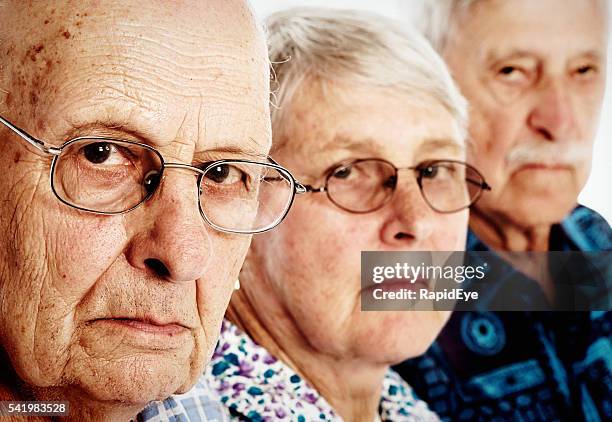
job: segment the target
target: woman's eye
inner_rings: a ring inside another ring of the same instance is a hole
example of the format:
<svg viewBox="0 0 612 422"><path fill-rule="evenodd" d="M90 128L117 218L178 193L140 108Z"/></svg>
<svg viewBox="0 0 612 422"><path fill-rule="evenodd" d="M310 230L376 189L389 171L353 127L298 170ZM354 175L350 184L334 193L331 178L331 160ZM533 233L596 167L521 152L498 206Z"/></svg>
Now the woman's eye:
<svg viewBox="0 0 612 422"><path fill-rule="evenodd" d="M245 180L244 179L244 173L239 169L237 167L226 164L218 164L206 172L206 177L216 183L223 184L230 184Z"/></svg>
<svg viewBox="0 0 612 422"><path fill-rule="evenodd" d="M383 183L383 187L386 188L391 189L395 189L397 184L397 177L395 176L390 176L389 178L385 179L385 181Z"/></svg>
<svg viewBox="0 0 612 422"><path fill-rule="evenodd" d="M109 142L99 142L90 144L82 148L82 153L86 160L93 164L121 165L125 165L128 160L122 153L119 147Z"/></svg>
<svg viewBox="0 0 612 422"><path fill-rule="evenodd" d="M420 170L421 177L426 178L433 178L437 176L438 175L439 167L435 166L429 166L425 167Z"/></svg>
<svg viewBox="0 0 612 422"><path fill-rule="evenodd" d="M445 180L451 178L455 178L459 176L457 167L451 163L442 163L430 165L423 167L419 170L421 178L428 179Z"/></svg>
<svg viewBox="0 0 612 422"><path fill-rule="evenodd" d="M333 177L341 179L345 179L349 177L350 176L352 171L351 167L343 167L339 169L338 169L333 172Z"/></svg>

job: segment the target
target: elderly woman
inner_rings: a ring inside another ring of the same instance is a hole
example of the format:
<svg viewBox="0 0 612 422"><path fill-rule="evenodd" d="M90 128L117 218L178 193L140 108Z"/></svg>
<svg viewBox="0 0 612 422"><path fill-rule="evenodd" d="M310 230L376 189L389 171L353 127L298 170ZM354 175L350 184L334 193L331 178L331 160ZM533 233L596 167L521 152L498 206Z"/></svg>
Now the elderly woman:
<svg viewBox="0 0 612 422"><path fill-rule="evenodd" d="M270 144L269 75L265 41L247 6L240 0L192 1L179 4L121 1L96 2L1 2L2 53L0 101L0 206L0 400L48 400L69 402L37 409L49 417L68 411L71 420L130 420L152 400L162 400L175 393L190 390L213 352L225 310L253 233L273 228L284 216L292 200L294 181L282 168L265 163ZM2 410L13 415L30 414L37 408L7 406ZM260 183L267 176L285 181L272 187ZM257 193L266 194L259 204Z"/></svg>
<svg viewBox="0 0 612 422"><path fill-rule="evenodd" d="M279 106L272 111L274 157L296 172L309 194L297 200L288 218L276 231L255 238L241 274L241 288L234 294L216 351L206 375L233 416L241 420L346 420L357 421L394 420L438 420L425 404L414 397L410 388L388 366L424 352L447 320L450 312L362 312L360 308L360 251L409 251L464 250L468 209L486 185L481 178L467 195L466 171L475 183L480 174L464 163L466 106L439 57L421 37L402 28L400 24L369 13L298 8L276 14L269 19L269 47L278 85L276 97Z"/></svg>

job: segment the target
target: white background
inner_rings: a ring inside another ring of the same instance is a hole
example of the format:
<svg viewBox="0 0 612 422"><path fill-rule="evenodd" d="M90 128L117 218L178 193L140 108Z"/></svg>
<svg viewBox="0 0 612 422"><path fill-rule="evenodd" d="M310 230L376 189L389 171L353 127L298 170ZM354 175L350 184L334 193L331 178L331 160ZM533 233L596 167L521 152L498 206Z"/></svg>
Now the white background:
<svg viewBox="0 0 612 422"><path fill-rule="evenodd" d="M612 116L612 43L610 43L608 58L608 86L601 115L601 122L595 144L592 173L585 187L579 197L579 202L594 209L604 216L612 225L612 138L612 119L608 116ZM295 6L318 6L363 9L374 11L391 17L407 19L410 9L407 0L250 0L258 15L263 18L273 11Z"/></svg>

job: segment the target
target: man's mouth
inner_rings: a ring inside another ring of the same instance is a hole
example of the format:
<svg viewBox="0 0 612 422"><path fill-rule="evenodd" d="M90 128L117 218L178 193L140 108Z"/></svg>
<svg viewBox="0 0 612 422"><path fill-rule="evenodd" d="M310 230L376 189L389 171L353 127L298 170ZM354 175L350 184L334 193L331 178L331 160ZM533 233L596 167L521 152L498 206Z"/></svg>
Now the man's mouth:
<svg viewBox="0 0 612 422"><path fill-rule="evenodd" d="M181 334L189 330L189 328L177 322L163 322L148 318L139 319L139 318L120 317L114 318L103 318L97 319L91 322L99 322L111 324L128 329L135 330L145 333L151 334L173 336Z"/></svg>
<svg viewBox="0 0 612 422"><path fill-rule="evenodd" d="M538 170L557 171L561 171L570 169L572 167L568 164L558 163L524 163L518 170Z"/></svg>

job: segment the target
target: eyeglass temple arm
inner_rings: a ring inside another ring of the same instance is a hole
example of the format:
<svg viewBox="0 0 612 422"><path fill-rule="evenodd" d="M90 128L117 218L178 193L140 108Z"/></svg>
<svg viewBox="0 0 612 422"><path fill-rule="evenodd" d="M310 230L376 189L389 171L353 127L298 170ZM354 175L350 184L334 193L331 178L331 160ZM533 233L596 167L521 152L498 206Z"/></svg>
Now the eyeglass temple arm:
<svg viewBox="0 0 612 422"><path fill-rule="evenodd" d="M308 192L313 190L310 186L301 184L301 183L296 180L294 183L295 183L295 192L298 194L302 194ZM267 182L277 182L282 181L287 179L284 177L265 177L263 180Z"/></svg>
<svg viewBox="0 0 612 422"><path fill-rule="evenodd" d="M59 155L61 151L60 149L50 146L28 134L27 132L20 128L16 126L1 116L0 117L0 123L4 124L8 128L31 145L40 151L46 154Z"/></svg>
<svg viewBox="0 0 612 422"><path fill-rule="evenodd" d="M468 178L467 181L482 188L484 190L492 191L490 190L492 190L491 186L486 183L486 181L478 181L471 179Z"/></svg>
<svg viewBox="0 0 612 422"><path fill-rule="evenodd" d="M322 187L316 188L311 185L303 185L305 192L309 192L316 193L326 192L326 188L324 186Z"/></svg>
<svg viewBox="0 0 612 422"><path fill-rule="evenodd" d="M313 188L309 185L304 185L294 178L295 190L296 194L301 194L313 191L314 192ZM284 167L271 157L269 155L268 158L267 158L269 162L280 167ZM268 177L263 180L270 181L279 181L283 179L276 177L275 177Z"/></svg>

